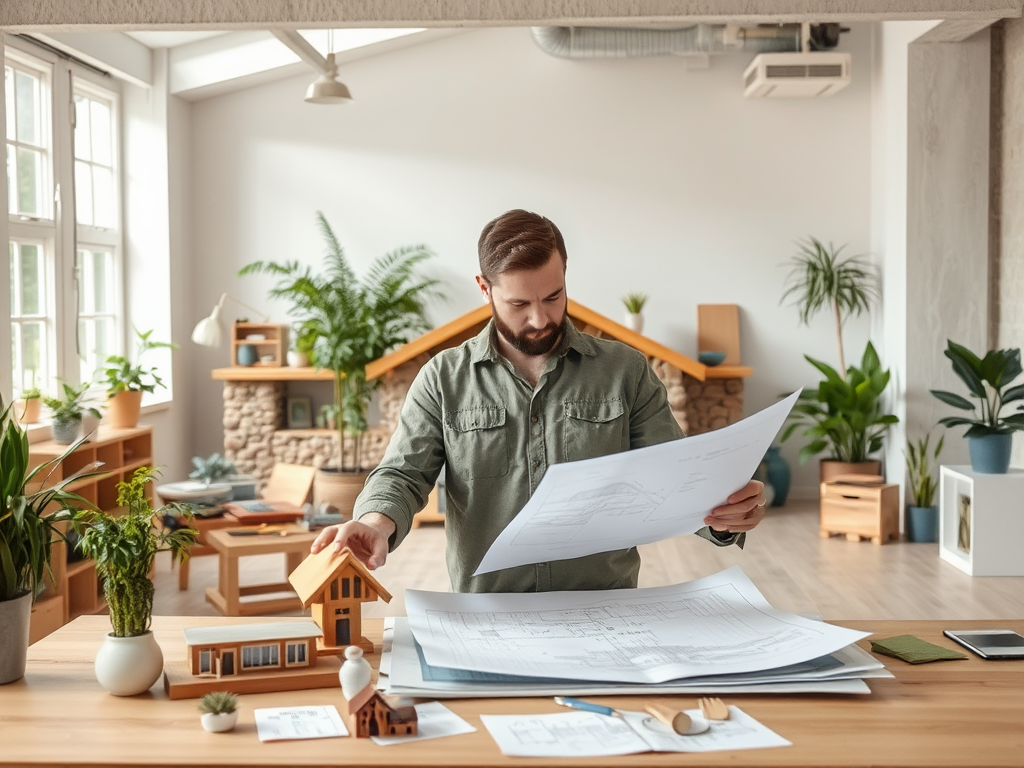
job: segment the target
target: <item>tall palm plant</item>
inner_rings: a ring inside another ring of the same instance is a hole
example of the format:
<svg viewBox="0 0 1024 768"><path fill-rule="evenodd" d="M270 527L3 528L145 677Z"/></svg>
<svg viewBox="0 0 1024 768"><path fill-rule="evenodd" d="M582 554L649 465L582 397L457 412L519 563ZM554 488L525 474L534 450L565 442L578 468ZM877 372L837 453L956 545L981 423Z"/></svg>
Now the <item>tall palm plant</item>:
<svg viewBox="0 0 1024 768"><path fill-rule="evenodd" d="M848 317L854 314L858 315L869 308L871 301L880 297L879 279L876 268L863 256L840 257L844 247L835 248L830 242L828 247L812 236L800 243L800 251L791 261L792 269L787 278L788 287L783 294L780 303L790 298L799 311L801 323L809 325L812 316L825 309L831 310L834 316L839 355L839 371L846 373L842 336L842 327Z"/></svg>
<svg viewBox="0 0 1024 768"><path fill-rule="evenodd" d="M397 345L430 328L426 315L426 301L436 295L437 280L423 277L418 272L420 264L434 255L425 245L403 247L375 259L362 282L357 278L340 244L322 212L317 212L317 221L327 245L323 270L319 273L295 260L283 263L259 261L244 266L238 275L265 273L280 278L268 295L290 301L292 306L290 313L298 319L299 347L311 349L313 362L317 367L334 372L334 400L339 450L337 469L344 470L346 433L353 437L354 471L361 470L363 436L368 428L366 414L370 399L380 381L367 381L365 367Z"/></svg>

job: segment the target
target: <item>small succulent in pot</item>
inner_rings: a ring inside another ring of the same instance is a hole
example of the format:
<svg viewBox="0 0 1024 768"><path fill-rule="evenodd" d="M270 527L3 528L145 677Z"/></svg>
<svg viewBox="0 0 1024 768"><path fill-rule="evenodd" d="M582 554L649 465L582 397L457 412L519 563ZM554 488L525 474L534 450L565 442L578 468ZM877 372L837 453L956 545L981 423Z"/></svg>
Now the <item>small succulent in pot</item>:
<svg viewBox="0 0 1024 768"><path fill-rule="evenodd" d="M208 485L225 477L235 474L237 470L232 462L218 453L214 453L206 458L196 456L191 459L194 469L190 474L189 478L201 480Z"/></svg>
<svg viewBox="0 0 1024 768"><path fill-rule="evenodd" d="M198 707L202 714L201 719L204 729L211 732L225 732L233 729L237 723L238 713L238 697L229 692L219 691L209 693L203 696Z"/></svg>

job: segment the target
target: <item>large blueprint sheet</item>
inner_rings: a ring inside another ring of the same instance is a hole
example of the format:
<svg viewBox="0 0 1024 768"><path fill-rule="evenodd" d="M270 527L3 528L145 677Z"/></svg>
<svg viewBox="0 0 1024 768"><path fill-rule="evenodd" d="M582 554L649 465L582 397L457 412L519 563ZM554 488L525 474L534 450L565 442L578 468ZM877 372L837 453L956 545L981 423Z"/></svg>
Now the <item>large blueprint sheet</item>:
<svg viewBox="0 0 1024 768"><path fill-rule="evenodd" d="M588 460L550 465L532 498L493 543L473 575L526 564L567 559L644 544L691 533L704 526L703 518L749 481L797 399L799 392L733 425L685 439Z"/></svg>
<svg viewBox="0 0 1024 768"><path fill-rule="evenodd" d="M453 594L408 590L405 597L410 626L429 665L521 676L579 680L654 683L700 675L755 672L808 661L834 652L868 635L774 609L737 565L717 574L683 584L645 589L538 593Z"/></svg>

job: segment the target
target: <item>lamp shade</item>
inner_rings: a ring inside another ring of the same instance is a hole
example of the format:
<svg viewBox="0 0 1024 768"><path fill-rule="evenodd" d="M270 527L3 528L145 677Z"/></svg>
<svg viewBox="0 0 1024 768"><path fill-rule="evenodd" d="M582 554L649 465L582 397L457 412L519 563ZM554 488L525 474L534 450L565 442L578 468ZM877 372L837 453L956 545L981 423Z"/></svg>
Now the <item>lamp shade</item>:
<svg viewBox="0 0 1024 768"><path fill-rule="evenodd" d="M220 317L222 298L220 303L215 306L211 315L200 320L194 328L191 338L193 342L199 345L207 347L216 347L220 346L223 340L223 330L220 324Z"/></svg>
<svg viewBox="0 0 1024 768"><path fill-rule="evenodd" d="M353 99L346 85L337 80L337 73L333 53L328 53L326 70L308 87L305 98L305 102L317 104L338 104L347 103Z"/></svg>

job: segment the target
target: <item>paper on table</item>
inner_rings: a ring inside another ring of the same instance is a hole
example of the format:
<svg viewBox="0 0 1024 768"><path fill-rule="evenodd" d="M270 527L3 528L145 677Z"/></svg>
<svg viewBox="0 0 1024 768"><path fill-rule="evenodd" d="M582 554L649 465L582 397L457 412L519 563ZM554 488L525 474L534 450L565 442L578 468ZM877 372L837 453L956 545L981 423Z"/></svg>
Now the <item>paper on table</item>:
<svg viewBox="0 0 1024 768"><path fill-rule="evenodd" d="M714 575L679 585L643 589L533 593L454 594L408 590L405 597L410 626L430 665L525 676L580 680L655 683L698 675L754 672L807 661L836 651L870 634L815 621L772 608L738 565Z"/></svg>
<svg viewBox="0 0 1024 768"><path fill-rule="evenodd" d="M380 745L389 745L476 732L475 728L442 704L436 701L416 705L417 719L417 735L387 736L370 736L372 741Z"/></svg>
<svg viewBox="0 0 1024 768"><path fill-rule="evenodd" d="M329 705L318 706L275 708L260 708L253 711L260 741L295 740L340 737L348 736L348 732L336 707Z"/></svg>
<svg viewBox="0 0 1024 768"><path fill-rule="evenodd" d="M689 438L587 460L551 465L528 503L494 541L473 575L532 563L561 560L645 544L696 531L704 525L703 518L749 481L799 396L799 390L783 400L733 425Z"/></svg>
<svg viewBox="0 0 1024 768"><path fill-rule="evenodd" d="M730 706L730 720L712 722L710 731L694 736L679 736L654 718L644 713L620 710L622 718L579 712L538 715L481 715L481 720L505 755L524 757L592 757L631 754L650 751L669 752L704 752L789 746L789 742L734 706ZM687 714L701 714L696 709Z"/></svg>

